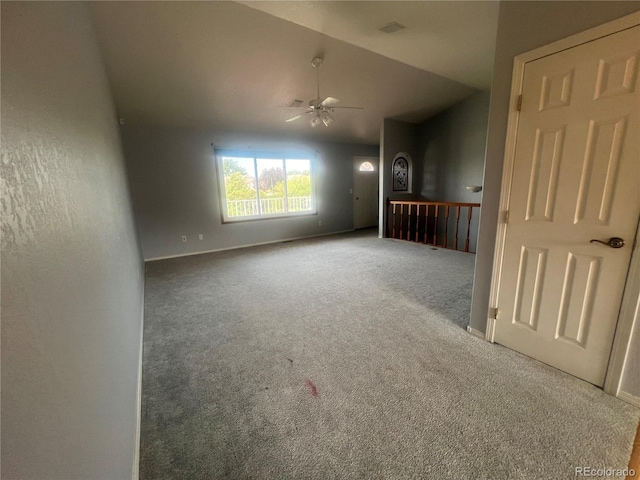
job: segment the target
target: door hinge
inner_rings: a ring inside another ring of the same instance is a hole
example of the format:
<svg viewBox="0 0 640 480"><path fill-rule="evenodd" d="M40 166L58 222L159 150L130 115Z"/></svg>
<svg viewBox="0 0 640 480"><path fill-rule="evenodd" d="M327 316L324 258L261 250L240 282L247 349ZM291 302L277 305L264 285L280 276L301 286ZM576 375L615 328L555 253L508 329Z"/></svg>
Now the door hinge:
<svg viewBox="0 0 640 480"><path fill-rule="evenodd" d="M521 111L522 103L522 95L519 95L517 103L517 111Z"/></svg>
<svg viewBox="0 0 640 480"><path fill-rule="evenodd" d="M506 210L504 213L504 223L507 224L509 223L509 210Z"/></svg>
<svg viewBox="0 0 640 480"><path fill-rule="evenodd" d="M498 318L499 313L499 309L496 307L494 307L490 309L490 318L497 320Z"/></svg>

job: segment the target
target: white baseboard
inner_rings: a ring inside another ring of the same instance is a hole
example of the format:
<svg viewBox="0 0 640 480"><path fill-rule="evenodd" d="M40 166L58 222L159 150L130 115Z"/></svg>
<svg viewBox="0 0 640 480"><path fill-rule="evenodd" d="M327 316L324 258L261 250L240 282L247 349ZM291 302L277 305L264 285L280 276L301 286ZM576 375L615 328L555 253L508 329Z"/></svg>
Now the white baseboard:
<svg viewBox="0 0 640 480"><path fill-rule="evenodd" d="M635 396L626 392L621 391L620 390L616 396L620 399L635 406L640 407L640 397Z"/></svg>
<svg viewBox="0 0 640 480"><path fill-rule="evenodd" d="M216 249L194 252L173 255L156 257L145 259L145 262L155 261L176 258L225 251L251 247L265 245L274 244L292 241L312 238L333 235L352 232L355 230L353 228L348 230L336 231L332 232L305 236L287 238L270 241L249 244L227 247Z"/></svg>
<svg viewBox="0 0 640 480"><path fill-rule="evenodd" d="M485 340L485 333L484 333L469 326L467 326L467 332L483 340Z"/></svg>
<svg viewBox="0 0 640 480"><path fill-rule="evenodd" d="M136 430L135 440L134 461L132 468L132 480L139 480L139 474L140 452L141 428L142 406L142 376L143 354L143 343L144 321L144 300L143 300L141 324L140 329L139 363L138 374L137 397L137 407ZM143 284L143 299L144 299L144 282Z"/></svg>

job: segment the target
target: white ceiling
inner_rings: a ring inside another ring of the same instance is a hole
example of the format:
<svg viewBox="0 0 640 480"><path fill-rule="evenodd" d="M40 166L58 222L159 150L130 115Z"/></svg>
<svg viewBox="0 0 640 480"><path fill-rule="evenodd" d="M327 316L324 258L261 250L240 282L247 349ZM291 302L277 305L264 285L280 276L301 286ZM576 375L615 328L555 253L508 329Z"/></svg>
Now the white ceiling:
<svg viewBox="0 0 640 480"><path fill-rule="evenodd" d="M252 8L236 2L92 2L90 6L119 115L129 124L147 124L313 138L354 143L378 144L380 125L385 117L419 123L477 91L474 87L487 85L492 62L487 53L475 68L469 57L491 32L491 43L483 48L492 53L496 19L486 12L495 5L482 2L464 2L472 11L479 12L472 4L484 4L483 27L469 25L469 17L456 2L298 2L305 5L252 4ZM312 128L305 121L283 122L298 111L279 107L300 99L306 103L315 97L315 72L310 63L312 58L319 55L326 59L320 70L321 96L339 97L341 104L363 106L365 110L336 110L334 124ZM484 29L482 42L460 41L451 47L451 31ZM409 57L420 58L420 52L430 52L429 70L410 65ZM408 28L393 35L376 30L391 21L402 23ZM323 11L322 16L313 16L313 29L299 25L306 15L303 9ZM387 37L394 47L375 53L384 42L379 39L360 46L367 38ZM258 9L282 9L295 23L264 12ZM347 39L336 39L326 34L344 36L350 25L359 33ZM429 18L420 26L410 18L423 15ZM460 26L454 27L456 17L468 19ZM439 34L425 32L437 24ZM411 33L415 39L399 37ZM436 11L442 20L435 21ZM364 30L368 23L372 33Z"/></svg>
<svg viewBox="0 0 640 480"><path fill-rule="evenodd" d="M292 1L242 1L241 3L295 23L423 70L432 72L473 87L486 90L490 90L499 5L497 1ZM378 29L392 22L397 22L407 28L389 35Z"/></svg>

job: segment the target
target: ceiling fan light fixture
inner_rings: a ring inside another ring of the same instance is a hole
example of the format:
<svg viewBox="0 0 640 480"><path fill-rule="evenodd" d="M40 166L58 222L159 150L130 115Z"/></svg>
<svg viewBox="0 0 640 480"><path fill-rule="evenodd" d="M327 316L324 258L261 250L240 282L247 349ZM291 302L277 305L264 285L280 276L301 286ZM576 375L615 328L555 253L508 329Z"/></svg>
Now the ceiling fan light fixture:
<svg viewBox="0 0 640 480"><path fill-rule="evenodd" d="M334 118L326 111L322 113L321 118L324 125L328 127L334 120Z"/></svg>
<svg viewBox="0 0 640 480"><path fill-rule="evenodd" d="M308 124L312 127L316 127L321 124L328 126L335 121L330 112L334 112L334 109L357 109L362 110L362 107L336 105L340 101L336 98L328 96L323 99L320 95L320 86L318 69L323 62L322 57L316 57L312 59L312 65L316 70L316 98L309 101L309 105L304 112L289 118L284 122L292 122L306 115L312 115ZM298 108L302 106L302 100L295 99L288 108Z"/></svg>

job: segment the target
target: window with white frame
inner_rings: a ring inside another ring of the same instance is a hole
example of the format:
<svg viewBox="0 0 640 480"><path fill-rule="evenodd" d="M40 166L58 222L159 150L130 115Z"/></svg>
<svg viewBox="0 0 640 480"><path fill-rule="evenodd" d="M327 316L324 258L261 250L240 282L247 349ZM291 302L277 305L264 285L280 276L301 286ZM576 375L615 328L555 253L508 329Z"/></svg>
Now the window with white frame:
<svg viewBox="0 0 640 480"><path fill-rule="evenodd" d="M313 158L310 154L295 152L279 153L216 149L215 153L219 175L223 215L224 221L230 221L312 214L316 213L315 199L312 174Z"/></svg>

